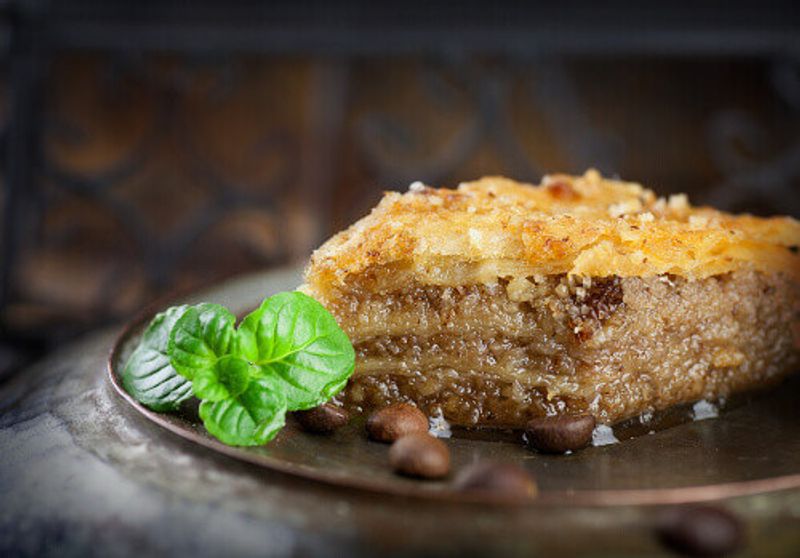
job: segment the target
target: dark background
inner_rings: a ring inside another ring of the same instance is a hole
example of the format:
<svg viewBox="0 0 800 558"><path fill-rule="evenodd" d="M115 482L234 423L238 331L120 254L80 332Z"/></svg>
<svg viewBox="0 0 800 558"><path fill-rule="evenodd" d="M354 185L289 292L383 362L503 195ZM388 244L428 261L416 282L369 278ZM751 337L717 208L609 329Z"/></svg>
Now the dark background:
<svg viewBox="0 0 800 558"><path fill-rule="evenodd" d="M386 189L405 189L413 179L447 187L488 173L536 182L546 172L582 172L589 166L648 185L661 193L688 191L693 201L761 214L800 214L800 20L796 2L249 2L21 1L0 2L0 122L2 126L0 325L0 380L80 333L128 317L156 298L177 289L191 289L244 271L301 262L323 239L365 213Z"/></svg>

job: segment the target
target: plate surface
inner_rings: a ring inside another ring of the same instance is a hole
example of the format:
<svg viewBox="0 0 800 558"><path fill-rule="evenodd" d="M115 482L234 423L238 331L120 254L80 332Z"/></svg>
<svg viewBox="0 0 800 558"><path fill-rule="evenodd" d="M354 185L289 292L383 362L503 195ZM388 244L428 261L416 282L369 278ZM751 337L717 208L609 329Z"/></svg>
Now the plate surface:
<svg viewBox="0 0 800 558"><path fill-rule="evenodd" d="M541 495L529 505L565 504L600 505L659 504L705 501L800 487L800 381L797 376L768 393L754 395L721 412L719 418L687 422L612 445L591 447L571 455L549 456L527 451L521 443L457 437L446 440L452 454L454 471L478 460L514 462L530 470L538 480ZM165 414L152 412L132 399L121 386L120 374L144 327L158 308L130 323L117 340L109 357L108 376L115 390L141 415L187 440L245 462L303 478L368 491L455 501L473 499L452 489L449 481L418 481L395 476L388 467L388 446L366 440L362 417L355 417L348 426L329 436L305 433L290 420L275 440L263 447L241 448L226 446L207 434L195 413ZM174 302L220 302L239 315L258 305L264 297L296 286L300 281L299 271L288 270L230 281L219 287Z"/></svg>

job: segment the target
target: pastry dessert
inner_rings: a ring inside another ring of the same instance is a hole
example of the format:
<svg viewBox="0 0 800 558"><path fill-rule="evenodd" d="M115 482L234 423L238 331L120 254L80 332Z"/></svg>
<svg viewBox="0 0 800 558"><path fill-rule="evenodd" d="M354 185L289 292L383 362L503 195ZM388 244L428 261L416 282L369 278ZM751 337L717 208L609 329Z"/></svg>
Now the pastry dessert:
<svg viewBox="0 0 800 558"><path fill-rule="evenodd" d="M461 185L456 189L434 189L415 182L406 193L387 193L372 213L330 239L312 256L302 289L328 307L357 349L356 371L339 399L346 406L364 411L399 401L412 401L429 414L441 414L454 425L521 427L533 416L588 413L607 424L681 403L726 396L738 391L770 384L793 371L800 361L800 223L788 217L765 219L691 206L684 195L661 198L638 184L605 179L592 169L582 176L549 175L536 187L493 176Z"/></svg>

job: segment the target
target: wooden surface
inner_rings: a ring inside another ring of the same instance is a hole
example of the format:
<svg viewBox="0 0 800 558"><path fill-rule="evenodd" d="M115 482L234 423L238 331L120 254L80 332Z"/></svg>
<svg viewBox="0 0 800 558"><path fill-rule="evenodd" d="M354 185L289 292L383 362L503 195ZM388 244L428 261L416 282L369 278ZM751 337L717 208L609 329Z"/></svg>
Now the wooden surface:
<svg viewBox="0 0 800 558"><path fill-rule="evenodd" d="M0 388L0 556L307 556L437 555L484 556L607 556L664 555L651 531L661 509L655 506L582 506L555 503L545 506L514 507L459 503L371 493L319 483L245 464L183 440L141 417L112 390L105 378L106 357L119 329L114 328L91 336L39 363ZM725 500L720 504L738 513L747 523L748 546L742 556L796 556L800 547L800 490L789 490ZM249 276L197 296L233 305L245 294L291 287L297 275L290 273ZM754 462L771 459L770 455L753 455ZM714 447L708 447L709 464L713 464Z"/></svg>

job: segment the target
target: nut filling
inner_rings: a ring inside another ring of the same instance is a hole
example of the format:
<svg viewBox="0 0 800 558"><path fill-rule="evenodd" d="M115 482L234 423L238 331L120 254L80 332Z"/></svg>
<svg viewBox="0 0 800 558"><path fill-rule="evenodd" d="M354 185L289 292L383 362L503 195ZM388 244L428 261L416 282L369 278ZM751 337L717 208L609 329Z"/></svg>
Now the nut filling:
<svg viewBox="0 0 800 558"><path fill-rule="evenodd" d="M380 294L355 287L326 303L357 347L356 372L340 399L346 406L365 411L398 402L413 402L429 416L441 411L446 419L456 425L522 428L530 418L547 415L591 413L601 423L613 423L647 412L703 398L715 398L776 380L796 367L798 354L793 345L792 324L798 321L799 286L782 274L742 270L692 281L677 276L580 278L561 275L530 277L523 288L502 278L490 285L454 287L410 284L404 291Z"/></svg>

